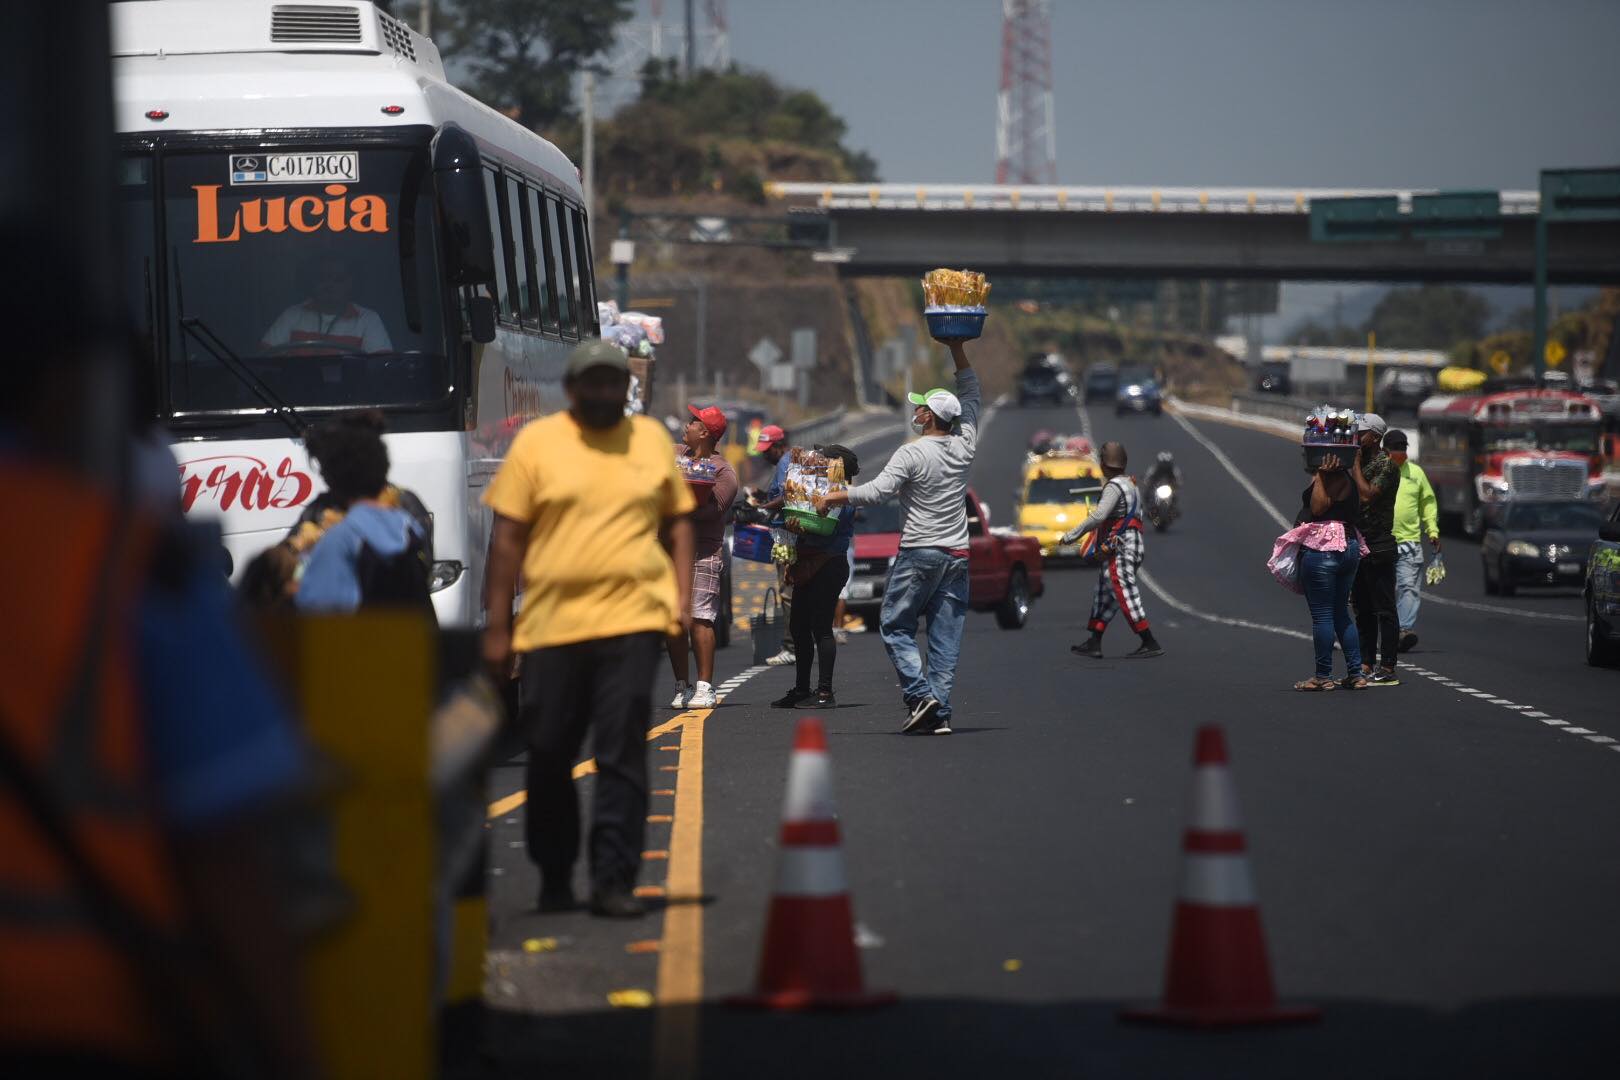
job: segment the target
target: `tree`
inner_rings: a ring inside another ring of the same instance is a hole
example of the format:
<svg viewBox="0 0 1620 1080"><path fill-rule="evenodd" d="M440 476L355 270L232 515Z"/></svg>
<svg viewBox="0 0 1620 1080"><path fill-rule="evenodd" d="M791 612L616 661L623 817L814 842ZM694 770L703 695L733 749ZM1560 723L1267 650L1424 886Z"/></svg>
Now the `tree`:
<svg viewBox="0 0 1620 1080"><path fill-rule="evenodd" d="M1394 289L1381 298L1363 329L1376 333L1379 346L1391 348L1426 348L1447 349L1459 342L1479 339L1483 334L1490 317L1490 305L1485 299L1463 288L1439 285L1424 285L1417 288Z"/></svg>
<svg viewBox="0 0 1620 1080"><path fill-rule="evenodd" d="M463 63L469 91L491 106L503 110L532 130L542 131L576 115L572 80L612 45L617 27L632 15L629 0L457 0L445 14L448 29L443 38L447 55Z"/></svg>

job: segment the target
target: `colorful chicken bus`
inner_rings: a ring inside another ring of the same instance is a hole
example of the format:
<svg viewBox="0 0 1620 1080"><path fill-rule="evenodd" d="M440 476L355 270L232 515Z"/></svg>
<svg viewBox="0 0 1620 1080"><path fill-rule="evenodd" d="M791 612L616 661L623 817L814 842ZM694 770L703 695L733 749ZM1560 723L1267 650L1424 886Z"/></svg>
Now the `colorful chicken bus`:
<svg viewBox="0 0 1620 1080"><path fill-rule="evenodd" d="M284 534L322 486L299 437L309 423L345 410L375 408L386 414L393 483L416 492L433 517L433 602L443 625L476 624L489 518L478 499L516 430L529 418L561 407L564 359L575 342L599 333L589 234L578 169L557 147L451 86L433 43L369 2L154 1L111 5L125 288L138 333L150 346L149 386L157 418L171 435L185 511L219 522L227 555L237 569Z"/></svg>
<svg viewBox="0 0 1620 1080"><path fill-rule="evenodd" d="M1577 393L1555 390L1525 389L1475 395L1433 397L1420 406L1418 422L1421 463L1435 489L1440 510L1472 537L1482 533L1486 508L1507 498L1545 500L1601 499L1604 493L1601 412L1596 402Z"/></svg>

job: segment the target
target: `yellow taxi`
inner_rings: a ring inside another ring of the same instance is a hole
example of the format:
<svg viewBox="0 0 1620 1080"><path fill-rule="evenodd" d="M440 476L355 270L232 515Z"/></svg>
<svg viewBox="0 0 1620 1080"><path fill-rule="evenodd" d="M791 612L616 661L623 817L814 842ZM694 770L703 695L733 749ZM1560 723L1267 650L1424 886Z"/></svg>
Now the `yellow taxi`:
<svg viewBox="0 0 1620 1080"><path fill-rule="evenodd" d="M1031 456L1025 465L1023 487L1017 510L1017 530L1039 542L1042 557L1050 559L1075 559L1083 562L1096 561L1096 531L1082 538L1078 544L1060 545L1060 537L1083 521L1092 512L1105 481L1100 468L1091 457L1059 452Z"/></svg>

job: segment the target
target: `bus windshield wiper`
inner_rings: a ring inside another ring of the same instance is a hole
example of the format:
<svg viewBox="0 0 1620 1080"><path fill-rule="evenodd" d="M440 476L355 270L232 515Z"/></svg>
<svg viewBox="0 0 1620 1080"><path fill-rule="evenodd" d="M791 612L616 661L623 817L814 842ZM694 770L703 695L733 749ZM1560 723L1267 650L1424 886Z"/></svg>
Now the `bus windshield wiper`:
<svg viewBox="0 0 1620 1080"><path fill-rule="evenodd" d="M200 318L193 316L180 316L179 326L191 336L223 367L229 371L269 408L272 414L287 426L295 438L302 438L308 425L294 408L281 398L240 359Z"/></svg>

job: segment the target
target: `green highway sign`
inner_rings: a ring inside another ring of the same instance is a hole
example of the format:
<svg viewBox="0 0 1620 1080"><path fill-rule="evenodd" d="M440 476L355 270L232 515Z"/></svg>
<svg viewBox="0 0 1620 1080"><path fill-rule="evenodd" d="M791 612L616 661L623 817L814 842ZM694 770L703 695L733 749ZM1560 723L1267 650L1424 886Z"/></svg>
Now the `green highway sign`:
<svg viewBox="0 0 1620 1080"><path fill-rule="evenodd" d="M1310 200L1310 238L1315 242L1400 241L1402 216L1398 196L1371 196L1367 197L1317 198Z"/></svg>
<svg viewBox="0 0 1620 1080"><path fill-rule="evenodd" d="M1430 194L1417 194L1412 197L1410 218L1411 234L1414 239L1497 239L1502 236L1500 192L1491 191L1446 191Z"/></svg>
<svg viewBox="0 0 1620 1080"><path fill-rule="evenodd" d="M1577 169L1543 170L1541 176L1542 213L1549 222L1620 220L1620 168L1600 169Z"/></svg>

